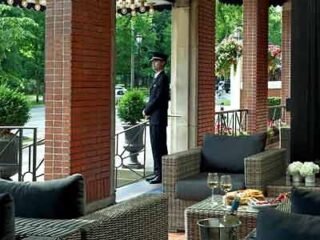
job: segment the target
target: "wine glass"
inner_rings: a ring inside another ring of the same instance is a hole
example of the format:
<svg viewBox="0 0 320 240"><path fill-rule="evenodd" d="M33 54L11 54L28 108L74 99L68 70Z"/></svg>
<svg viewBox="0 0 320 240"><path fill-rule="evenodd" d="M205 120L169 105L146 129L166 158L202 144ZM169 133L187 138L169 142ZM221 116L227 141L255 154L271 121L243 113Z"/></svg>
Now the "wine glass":
<svg viewBox="0 0 320 240"><path fill-rule="evenodd" d="M230 175L222 175L220 181L220 186L222 190L226 193L232 189L232 180Z"/></svg>
<svg viewBox="0 0 320 240"><path fill-rule="evenodd" d="M214 197L214 189L217 188L218 188L219 184L219 178L218 173L208 173L207 182L208 187L212 190L212 205L214 206L218 204L215 200Z"/></svg>
<svg viewBox="0 0 320 240"><path fill-rule="evenodd" d="M232 180L230 175L222 175L220 179L220 187L225 193L225 194L232 189ZM225 211L223 219L226 220L227 214L227 212Z"/></svg>

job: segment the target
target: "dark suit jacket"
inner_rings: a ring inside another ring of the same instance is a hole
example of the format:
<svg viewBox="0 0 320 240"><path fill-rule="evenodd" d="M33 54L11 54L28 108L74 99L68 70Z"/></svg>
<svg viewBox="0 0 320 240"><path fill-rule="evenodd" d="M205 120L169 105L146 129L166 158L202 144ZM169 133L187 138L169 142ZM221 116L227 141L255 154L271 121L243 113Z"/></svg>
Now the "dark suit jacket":
<svg viewBox="0 0 320 240"><path fill-rule="evenodd" d="M167 115L169 96L169 81L168 77L163 70L157 77L154 81L150 89L150 95L149 100L146 106L144 111L147 116L150 116L150 124L153 125L163 125L167 126Z"/></svg>

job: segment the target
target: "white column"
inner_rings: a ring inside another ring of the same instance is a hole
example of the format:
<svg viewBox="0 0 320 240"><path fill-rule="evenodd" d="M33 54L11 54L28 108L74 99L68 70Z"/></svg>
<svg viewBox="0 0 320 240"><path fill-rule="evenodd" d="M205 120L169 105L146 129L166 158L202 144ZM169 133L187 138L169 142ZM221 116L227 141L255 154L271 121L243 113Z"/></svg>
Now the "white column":
<svg viewBox="0 0 320 240"><path fill-rule="evenodd" d="M191 56L197 56L192 53L196 50L194 49L196 38L195 34L190 30L195 28L196 24L192 23L192 12L188 2L186 1L182 1L178 4L177 0L175 6L172 10L172 39L171 62L171 100L169 114L169 123L171 127L171 137L168 145L170 153L186 150L196 145L196 121L197 117L196 102L197 83L196 78L196 60Z"/></svg>
<svg viewBox="0 0 320 240"><path fill-rule="evenodd" d="M231 66L230 77L230 95L231 109L236 110L236 109L240 109L240 100L241 92L242 72L242 57L240 57L237 62L237 66L235 68L233 65Z"/></svg>

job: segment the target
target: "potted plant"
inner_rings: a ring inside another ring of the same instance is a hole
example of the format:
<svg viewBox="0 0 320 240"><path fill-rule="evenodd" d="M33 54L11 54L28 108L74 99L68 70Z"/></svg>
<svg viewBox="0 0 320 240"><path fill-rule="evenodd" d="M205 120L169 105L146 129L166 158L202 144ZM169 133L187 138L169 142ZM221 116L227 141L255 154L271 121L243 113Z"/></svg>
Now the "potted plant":
<svg viewBox="0 0 320 240"><path fill-rule="evenodd" d="M318 165L313 162L304 162L301 168L300 169L300 175L304 177L305 177L305 182L306 186L312 186L315 182L315 174L318 173L319 173L319 165Z"/></svg>
<svg viewBox="0 0 320 240"><path fill-rule="evenodd" d="M301 180L300 169L302 168L303 164L303 163L299 161L295 161L295 162L290 163L288 167L288 172L292 177L293 182L300 182Z"/></svg>
<svg viewBox="0 0 320 240"><path fill-rule="evenodd" d="M137 125L143 118L142 112L145 106L145 96L142 91L137 89L132 89L134 90L127 91L122 97L119 101L118 106L118 115L120 119L125 130L126 141L125 149L130 152L130 157L131 161L126 165L132 168L141 168L142 166L138 161L137 157L139 152L144 146L143 139L143 135L145 127L144 125Z"/></svg>
<svg viewBox="0 0 320 240"><path fill-rule="evenodd" d="M0 86L0 126L23 126L27 122L30 117L30 105L26 97L22 94L18 92L5 87L6 86ZM10 129L4 128L0 128L0 177L8 179L18 171L18 159L19 139L15 134L11 133Z"/></svg>

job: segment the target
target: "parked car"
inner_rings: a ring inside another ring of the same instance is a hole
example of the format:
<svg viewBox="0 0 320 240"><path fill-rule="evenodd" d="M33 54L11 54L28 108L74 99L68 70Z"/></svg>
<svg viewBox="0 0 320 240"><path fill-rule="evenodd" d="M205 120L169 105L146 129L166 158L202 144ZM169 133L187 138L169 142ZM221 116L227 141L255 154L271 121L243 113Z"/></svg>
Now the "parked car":
<svg viewBox="0 0 320 240"><path fill-rule="evenodd" d="M115 103L117 104L119 100L127 91L127 89L122 85L116 85L115 90Z"/></svg>

